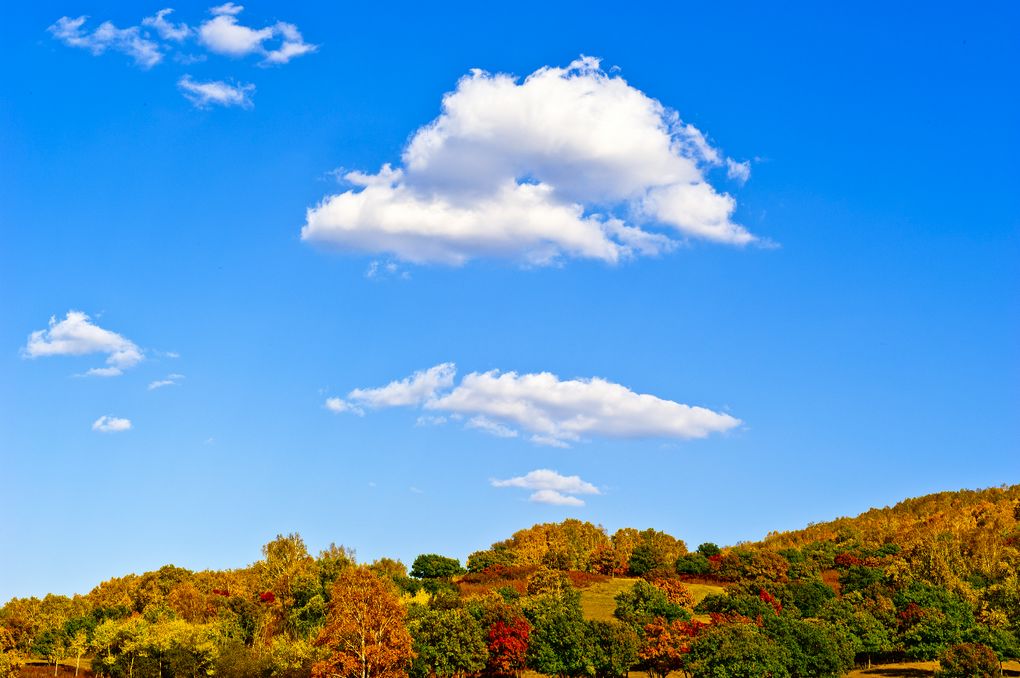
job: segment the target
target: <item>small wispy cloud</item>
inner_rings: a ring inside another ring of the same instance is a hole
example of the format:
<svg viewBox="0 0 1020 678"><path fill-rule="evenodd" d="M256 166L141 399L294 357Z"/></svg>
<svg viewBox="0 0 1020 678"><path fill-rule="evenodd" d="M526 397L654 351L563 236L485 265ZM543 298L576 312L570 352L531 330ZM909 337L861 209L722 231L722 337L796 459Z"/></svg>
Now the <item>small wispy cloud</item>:
<svg viewBox="0 0 1020 678"><path fill-rule="evenodd" d="M751 166L749 161L738 162L728 158L726 160L727 176L740 182L742 184L747 182L751 174Z"/></svg>
<svg viewBox="0 0 1020 678"><path fill-rule="evenodd" d="M482 415L470 418L466 424L466 428L473 428L497 437L508 438L514 438L519 435L518 431Z"/></svg>
<svg viewBox="0 0 1020 678"><path fill-rule="evenodd" d="M193 31L187 24L183 23L173 24L165 18L173 12L171 8L166 8L158 11L154 16L147 17L142 20L142 25L153 28L162 39L176 42L180 42L186 39L192 35Z"/></svg>
<svg viewBox="0 0 1020 678"><path fill-rule="evenodd" d="M112 433L126 431L132 429L132 423L129 419L103 415L92 424L92 430L104 433Z"/></svg>
<svg viewBox="0 0 1020 678"><path fill-rule="evenodd" d="M563 494L554 490L540 490L529 496L529 502L565 506L584 506L585 502L577 497Z"/></svg>
<svg viewBox="0 0 1020 678"><path fill-rule="evenodd" d="M204 109L214 105L226 107L236 106L247 109L253 106L252 96L255 91L255 85L241 83L233 84L223 81L209 81L203 82L194 80L190 75L185 75L178 82L178 86L184 96L197 108Z"/></svg>
<svg viewBox="0 0 1020 678"><path fill-rule="evenodd" d="M154 390L168 386L178 385L180 381L184 379L184 375L176 373L171 373L164 379L151 381L146 389L150 390Z"/></svg>
<svg viewBox="0 0 1020 678"><path fill-rule="evenodd" d="M394 261L384 261L374 260L370 262L365 274L366 279L377 280L392 278L407 280L411 277L410 272Z"/></svg>
<svg viewBox="0 0 1020 678"><path fill-rule="evenodd" d="M145 69L151 68L163 60L163 56L159 44L143 35L139 27L119 28L109 21L103 22L94 30L90 31L83 29L88 17L82 16L75 18L63 16L48 28L53 37L68 46L85 49L95 55L100 55L108 50L122 53L131 57L137 65Z"/></svg>

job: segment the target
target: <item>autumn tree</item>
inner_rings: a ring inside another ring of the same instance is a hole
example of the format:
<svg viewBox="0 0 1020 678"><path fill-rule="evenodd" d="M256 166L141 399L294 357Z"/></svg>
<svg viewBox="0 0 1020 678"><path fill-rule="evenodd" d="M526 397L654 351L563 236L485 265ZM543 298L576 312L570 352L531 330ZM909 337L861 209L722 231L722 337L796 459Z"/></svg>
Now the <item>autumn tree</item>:
<svg viewBox="0 0 1020 678"><path fill-rule="evenodd" d="M0 678L11 678L17 675L24 662L17 650L14 635L10 630L0 625Z"/></svg>
<svg viewBox="0 0 1020 678"><path fill-rule="evenodd" d="M692 610L695 604L695 599L693 594L689 588L677 578L660 578L652 581L652 584L661 590L665 595L668 602L673 605L684 608L688 610Z"/></svg>
<svg viewBox="0 0 1020 678"><path fill-rule="evenodd" d="M690 650L690 646L694 639L705 626L696 621L675 620L671 622L660 616L655 618L645 626L638 655L640 666L655 678L663 678L673 671L680 671L685 667L686 657Z"/></svg>
<svg viewBox="0 0 1020 678"><path fill-rule="evenodd" d="M962 643L951 646L939 656L940 670L936 673L941 678L993 678L1000 675L1000 665L995 653L987 646L975 643Z"/></svg>
<svg viewBox="0 0 1020 678"><path fill-rule="evenodd" d="M391 587L367 569L352 567L342 571L332 585L326 623L315 643L327 650L329 657L313 665L313 676L321 678L396 678L405 675L413 655L411 636L405 625L406 611Z"/></svg>
<svg viewBox="0 0 1020 678"><path fill-rule="evenodd" d="M526 618L518 616L505 620L499 619L493 622L487 632L487 642L488 658L485 670L488 675L503 676L517 676L525 669L531 629L531 625Z"/></svg>

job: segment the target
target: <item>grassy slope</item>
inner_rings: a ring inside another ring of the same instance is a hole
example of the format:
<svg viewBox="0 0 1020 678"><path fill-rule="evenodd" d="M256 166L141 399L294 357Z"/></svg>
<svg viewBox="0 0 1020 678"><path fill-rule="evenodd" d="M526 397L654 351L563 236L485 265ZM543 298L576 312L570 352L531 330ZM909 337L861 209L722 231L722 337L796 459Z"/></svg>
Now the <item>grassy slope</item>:
<svg viewBox="0 0 1020 678"><path fill-rule="evenodd" d="M581 595L581 604L584 615L587 619L600 620L612 620L615 607L615 596L621 592L629 590L639 580L635 578L617 578L606 582L595 584L582 590ZM694 595L696 602L700 602L704 597L712 593L723 593L723 588L719 586L700 584L687 584Z"/></svg>

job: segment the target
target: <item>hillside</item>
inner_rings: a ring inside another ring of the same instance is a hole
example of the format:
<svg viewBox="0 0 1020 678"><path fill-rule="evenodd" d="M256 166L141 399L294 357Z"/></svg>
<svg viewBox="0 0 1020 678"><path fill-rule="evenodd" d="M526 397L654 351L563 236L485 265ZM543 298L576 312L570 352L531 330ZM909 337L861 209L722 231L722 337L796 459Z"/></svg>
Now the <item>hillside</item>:
<svg viewBox="0 0 1020 678"><path fill-rule="evenodd" d="M771 534L761 542L722 547L707 542L690 551L684 540L657 530L624 528L612 534L593 524L572 519L525 528L460 562L440 554L421 554L409 568L392 558L358 565L351 550L335 545L313 556L298 535L281 536L262 547L263 558L242 569L195 572L168 564L156 571L112 577L84 595L13 599L0 608L0 677L10 675L25 661L76 663L107 676L321 676L343 665L349 634L363 633L346 625L354 615L385 616L389 627L377 650L393 658L396 676L409 670L413 676L504 675L526 671L567 676L620 676L633 669L661 675L680 669L695 677L723 674L735 665L766 667L773 676L837 676L873 662L926 662L958 655L967 661L1008 662L1020 655L1020 485L982 490L938 493L790 532Z"/></svg>

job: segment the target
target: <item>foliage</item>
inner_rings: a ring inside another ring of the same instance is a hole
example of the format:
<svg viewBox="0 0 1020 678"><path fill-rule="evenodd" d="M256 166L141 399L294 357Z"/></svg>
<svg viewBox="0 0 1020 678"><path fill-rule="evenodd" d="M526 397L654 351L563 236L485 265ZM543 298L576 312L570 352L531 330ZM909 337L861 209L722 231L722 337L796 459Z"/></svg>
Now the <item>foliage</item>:
<svg viewBox="0 0 1020 678"><path fill-rule="evenodd" d="M415 657L412 663L411 675L416 677L439 676L461 676L478 672L487 665L488 651L484 632L480 623L463 609L438 610L428 609L418 609L412 613L409 626Z"/></svg>
<svg viewBox="0 0 1020 678"><path fill-rule="evenodd" d="M422 554L417 557L412 565L411 576L420 579L436 579L449 578L466 572L457 559L435 554Z"/></svg>
<svg viewBox="0 0 1020 678"><path fill-rule="evenodd" d="M618 678L627 676L630 668L638 662L639 637L632 628L618 622L593 620L587 622L587 632L589 637L590 667L595 678Z"/></svg>
<svg viewBox="0 0 1020 678"><path fill-rule="evenodd" d="M236 570L198 572L168 564L154 571L109 578L85 595L11 599L0 608L0 677L25 660L74 663L108 677L203 675L296 678L310 673L404 675L518 675L529 666L555 674L613 678L640 663L654 673L676 667L692 675L760 675L755 661L778 676L837 675L852 657L861 663L898 657L936 658L964 644L986 646L1001 661L1020 656L1020 486L931 495L789 533L773 533L762 542L722 548L707 542L688 554L682 541L661 531L623 528L609 536L600 526L576 520L536 525L469 557L467 575L455 559L435 554L420 555L410 576L400 561L384 558L358 568L353 551L333 544L313 558L299 534L280 535L264 546L260 561ZM693 591L708 594L695 610L712 618L709 628L688 622ZM718 587L682 582L676 573L727 583L725 596ZM364 637L366 662L346 640ZM641 572L644 581L616 578L631 572ZM578 588L585 588L582 615Z"/></svg>
<svg viewBox="0 0 1020 678"><path fill-rule="evenodd" d="M681 606L670 602L665 591L656 585L643 581L639 581L628 591L623 591L615 597L616 607L614 614L620 621L636 629L642 629L657 617L661 617L670 622L678 619L685 620L691 618L688 610Z"/></svg>
<svg viewBox="0 0 1020 678"><path fill-rule="evenodd" d="M644 627L638 659L641 667L654 677L665 678L670 672L682 670L685 666L688 654L694 638L707 627L696 621L690 622L682 620L667 621L664 617L656 617Z"/></svg>
<svg viewBox="0 0 1020 678"><path fill-rule="evenodd" d="M726 624L711 627L697 636L691 645L686 661L687 672L694 678L787 678L790 674L787 667L790 662L788 651L769 637L755 625L741 624Z"/></svg>
<svg viewBox="0 0 1020 678"><path fill-rule="evenodd" d="M487 633L487 643L488 659L485 669L488 674L498 676L509 676L518 674L525 668L531 629L531 624L523 617L512 617L506 620L497 619L489 627Z"/></svg>
<svg viewBox="0 0 1020 678"><path fill-rule="evenodd" d="M405 624L406 611L389 585L366 568L348 568L340 573L330 590L330 601L326 624L314 642L328 651L328 657L314 664L312 674L318 677L396 678L404 675L413 656L411 636Z"/></svg>
<svg viewBox="0 0 1020 678"><path fill-rule="evenodd" d="M998 659L992 649L982 644L970 643L962 643L951 646L939 656L940 668L937 675L941 678L991 678L1000 675L1000 667Z"/></svg>
<svg viewBox="0 0 1020 678"><path fill-rule="evenodd" d="M531 626L527 656L527 667L540 673L559 676L579 676L591 673L589 641L586 622L583 617L576 591L569 591L563 595L547 593L532 597L524 609Z"/></svg>

